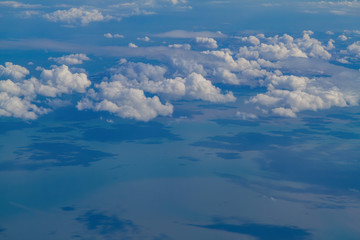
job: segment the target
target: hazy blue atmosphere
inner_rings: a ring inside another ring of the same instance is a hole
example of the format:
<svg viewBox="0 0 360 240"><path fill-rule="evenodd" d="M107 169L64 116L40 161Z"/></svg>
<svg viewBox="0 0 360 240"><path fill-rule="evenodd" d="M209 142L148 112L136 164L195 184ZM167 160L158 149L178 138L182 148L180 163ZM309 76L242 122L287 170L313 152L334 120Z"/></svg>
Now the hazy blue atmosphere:
<svg viewBox="0 0 360 240"><path fill-rule="evenodd" d="M169 0L38 1L0 1L0 240L62 240L66 239L83 240L300 240L360 240L360 1L319 1L221 0L217 1Z"/></svg>

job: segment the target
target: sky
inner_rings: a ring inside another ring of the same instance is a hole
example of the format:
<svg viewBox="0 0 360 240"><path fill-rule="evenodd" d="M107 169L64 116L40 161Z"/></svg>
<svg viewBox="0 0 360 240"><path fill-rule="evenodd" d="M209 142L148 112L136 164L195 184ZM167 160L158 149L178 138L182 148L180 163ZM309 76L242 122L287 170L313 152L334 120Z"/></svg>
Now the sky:
<svg viewBox="0 0 360 240"><path fill-rule="evenodd" d="M360 1L344 1L222 0L216 1L168 0L40 1L0 1L0 193L0 239L79 239L83 240L112 239L176 240L189 239L234 239L255 240L304 239L360 239L360 167L359 163L360 123Z"/></svg>

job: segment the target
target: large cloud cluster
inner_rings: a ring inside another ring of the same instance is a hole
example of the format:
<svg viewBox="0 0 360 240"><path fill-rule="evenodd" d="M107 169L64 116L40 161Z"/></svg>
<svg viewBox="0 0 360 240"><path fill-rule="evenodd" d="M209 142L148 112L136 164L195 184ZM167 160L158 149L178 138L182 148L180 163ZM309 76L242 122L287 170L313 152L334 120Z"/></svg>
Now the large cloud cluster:
<svg viewBox="0 0 360 240"><path fill-rule="evenodd" d="M97 111L108 111L124 118L133 118L138 120L147 121L154 118L159 115L166 116L173 114L173 107L169 102L170 100L185 99L193 100L195 99L213 102L231 102L236 100L231 92L224 94L208 80L198 73L192 73L185 77L166 78L165 75L167 71L166 67L142 63L128 62L124 61L119 65L111 70L112 75L109 81L106 80L94 86L97 89L92 89L88 92L87 96L80 101L77 106L79 110L90 109ZM157 94L152 97L146 97L145 93ZM165 100L165 104L160 101L160 97Z"/></svg>
<svg viewBox="0 0 360 240"><path fill-rule="evenodd" d="M358 105L360 94L351 88L359 89L360 85L352 80L360 78L359 72L351 69L336 67L328 62L333 56L329 51L335 48L333 39L325 45L318 40L311 37L312 31L304 31L302 38L294 38L288 34L272 37L266 37L262 34L245 37L235 37L245 44L237 50L224 49L203 51L200 55L193 55L171 56L171 62L178 71L184 73L195 72L211 79L231 85L246 85L265 88L267 92L258 94L248 99L247 103L255 106L252 114L272 114L290 117L296 117L298 112L306 110L314 110L325 109L335 106L341 107ZM358 56L359 45L357 41L348 47L347 51L352 54Z"/></svg>
<svg viewBox="0 0 360 240"><path fill-rule="evenodd" d="M85 92L85 89L90 86L91 83L84 73L72 73L66 65L54 66L50 69L41 69L40 79L32 77L28 79L23 79L29 72L26 68L10 63L6 63L5 66L0 66L4 73L7 73L8 79L4 80L0 80L0 116L11 116L26 119L35 119L40 115L44 114L50 111L44 102L39 101L38 97L48 97L52 98L67 94L74 92Z"/></svg>
<svg viewBox="0 0 360 240"><path fill-rule="evenodd" d="M213 49L200 51L191 49L190 43L174 44L164 47L112 48L112 55L139 56L156 59L155 63L133 62L121 59L117 65L110 69L105 77L91 88L91 84L85 73L74 73L66 66L90 59L84 54L72 54L50 59L65 65L54 66L50 69L37 68L41 71L39 79L33 77L25 79L29 72L26 68L10 63L0 66L1 86L2 101L1 103L2 115L33 119L49 110L46 105L38 101L39 97L46 98L58 98L65 94L79 93L83 95L76 107L81 110L107 111L121 117L147 121L159 116L170 116L173 111L173 103L179 100L193 100L224 104L234 102L245 97L238 98L230 91L224 91L218 86L225 86L230 90L235 84L237 89L243 85L256 88L245 100L247 110L239 108L233 113L240 118L253 119L267 114L291 117L295 117L302 111L327 109L334 106L341 107L354 106L359 104L360 74L357 70L334 65L333 60L338 60L339 56L355 62L360 55L359 42L350 43L346 50L338 50L339 45L331 39L324 43L312 37L312 31L304 31L302 36L298 38L285 34L281 36L267 37L262 34L234 37L235 46L230 44L229 48ZM211 43L211 37L198 37L198 43ZM98 48L97 53L108 52L109 48ZM256 90L261 89L261 94Z"/></svg>
<svg viewBox="0 0 360 240"><path fill-rule="evenodd" d="M230 102L235 101L235 98L231 92L224 94L222 94L220 89L214 86L210 81L206 79L199 73L193 72L183 77L166 78L165 75L167 71L166 67L142 63L125 62L112 70L113 74L110 80L121 82L124 86L141 89L147 92L155 94L159 94L167 99L179 99L183 98L192 100L196 99L213 102Z"/></svg>

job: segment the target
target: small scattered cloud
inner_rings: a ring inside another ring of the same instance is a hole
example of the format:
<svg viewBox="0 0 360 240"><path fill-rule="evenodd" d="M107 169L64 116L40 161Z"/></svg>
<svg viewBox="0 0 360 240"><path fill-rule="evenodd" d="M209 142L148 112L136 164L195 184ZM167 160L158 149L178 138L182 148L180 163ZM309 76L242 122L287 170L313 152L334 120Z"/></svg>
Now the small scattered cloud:
<svg viewBox="0 0 360 240"><path fill-rule="evenodd" d="M46 14L44 16L46 19L52 22L59 22L68 24L81 25L85 26L92 22L96 22L105 21L113 18L109 15L104 16L98 9L88 9L88 10L82 7L79 8L71 8L67 10L58 10L52 13Z"/></svg>
<svg viewBox="0 0 360 240"><path fill-rule="evenodd" d="M244 112L238 111L237 113L236 111L236 116L241 119L244 120L251 120L259 118L255 115L256 114Z"/></svg>
<svg viewBox="0 0 360 240"><path fill-rule="evenodd" d="M87 61L91 59L85 54L81 54L83 53L79 54L72 54L54 58L55 57L50 57L49 60L52 60L59 64L72 65L79 64L83 64L83 61Z"/></svg>
<svg viewBox="0 0 360 240"><path fill-rule="evenodd" d="M172 44L168 45L169 48L173 48L182 49L189 50L191 49L191 45L189 44Z"/></svg>
<svg viewBox="0 0 360 240"><path fill-rule="evenodd" d="M142 41L149 42L150 40L151 39L147 36L146 36L142 38L137 38L137 40Z"/></svg>
<svg viewBox="0 0 360 240"><path fill-rule="evenodd" d="M124 38L124 35L119 34L115 34L108 33L104 34L104 37L109 38Z"/></svg>
<svg viewBox="0 0 360 240"><path fill-rule="evenodd" d="M133 48L138 48L138 46L137 45L133 43L129 43L128 46L128 47Z"/></svg>
<svg viewBox="0 0 360 240"><path fill-rule="evenodd" d="M343 35L339 35L338 38L342 41L347 41L348 39L348 37L346 35L342 34Z"/></svg>

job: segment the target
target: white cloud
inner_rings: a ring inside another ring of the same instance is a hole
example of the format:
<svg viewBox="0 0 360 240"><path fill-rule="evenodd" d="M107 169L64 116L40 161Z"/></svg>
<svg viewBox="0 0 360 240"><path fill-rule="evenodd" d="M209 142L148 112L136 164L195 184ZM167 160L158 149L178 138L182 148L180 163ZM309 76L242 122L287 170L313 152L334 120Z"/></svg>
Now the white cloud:
<svg viewBox="0 0 360 240"><path fill-rule="evenodd" d="M32 120L37 118L39 114L44 114L48 112L48 110L37 106L36 105L31 103L29 100L20 98L20 97L10 95L9 93L0 90L0 116L14 117L19 118L26 119L30 119Z"/></svg>
<svg viewBox="0 0 360 240"><path fill-rule="evenodd" d="M147 36L146 36L142 38L137 38L137 40L148 42L150 41L150 38Z"/></svg>
<svg viewBox="0 0 360 240"><path fill-rule="evenodd" d="M108 33L104 34L104 37L109 38L124 38L124 35L119 34L115 34Z"/></svg>
<svg viewBox="0 0 360 240"><path fill-rule="evenodd" d="M113 69L114 73L110 80L117 82L121 82L122 85L131 88L137 88L154 94L158 94L168 99L196 99L213 102L234 102L236 99L231 92L224 94L222 94L220 89L216 87L208 80L198 73L191 73L185 77L165 78L164 76L167 71L166 67L156 66L150 64L127 62L115 69Z"/></svg>
<svg viewBox="0 0 360 240"><path fill-rule="evenodd" d="M111 33L107 33L103 35L105 36L103 37L109 38L113 38L113 35Z"/></svg>
<svg viewBox="0 0 360 240"><path fill-rule="evenodd" d="M222 38L227 36L223 34L220 31L216 32L212 32L206 31L196 32L181 30L174 30L172 31L166 32L153 35L153 36L157 37L168 38L194 38L198 37L217 38Z"/></svg>
<svg viewBox="0 0 360 240"><path fill-rule="evenodd" d="M175 5L179 3L185 3L188 1L184 0L169 0L171 3Z"/></svg>
<svg viewBox="0 0 360 240"><path fill-rule="evenodd" d="M37 4L25 4L20 2L14 1L0 1L0 6L10 7L15 8L41 8L42 6L43 5Z"/></svg>
<svg viewBox="0 0 360 240"><path fill-rule="evenodd" d="M343 57L345 58L340 58L336 59L337 61L343 64L349 64L350 63L347 59L347 57Z"/></svg>
<svg viewBox="0 0 360 240"><path fill-rule="evenodd" d="M237 113L236 111L236 116L243 120L256 119L257 119L257 116L255 114L251 113L244 112L238 111Z"/></svg>
<svg viewBox="0 0 360 240"><path fill-rule="evenodd" d="M14 64L10 62L6 62L4 66L2 65L0 65L0 76L13 78L14 79L18 80L24 78L27 74L28 76L29 72L26 68L19 65L14 65Z"/></svg>
<svg viewBox="0 0 360 240"><path fill-rule="evenodd" d="M281 107L276 108L272 109L272 112L276 115L287 117L290 117L295 118L296 116L296 115L293 111L293 110Z"/></svg>
<svg viewBox="0 0 360 240"><path fill-rule="evenodd" d="M86 89L91 85L90 81L84 73L72 73L66 65L60 66L53 66L53 68L48 70L43 68L40 77L41 80L47 84L41 85L37 91L41 94L45 96L56 97L54 96L60 95L64 93L72 93L73 91L81 93L84 93Z"/></svg>
<svg viewBox="0 0 360 240"><path fill-rule="evenodd" d="M348 46L347 48L350 53L354 54L358 57L360 57L360 41L358 41Z"/></svg>
<svg viewBox="0 0 360 240"><path fill-rule="evenodd" d="M203 47L207 48L216 49L218 46L216 40L212 38L202 37L196 37L196 43Z"/></svg>
<svg viewBox="0 0 360 240"><path fill-rule="evenodd" d="M131 48L138 48L138 46L137 45L133 43L129 43L128 46Z"/></svg>
<svg viewBox="0 0 360 240"><path fill-rule="evenodd" d="M326 11L333 14L340 15L352 15L359 16L360 3L356 0L350 1L347 0L343 1L325 1L309 2L301 3L311 7L315 7L317 10L322 11Z"/></svg>
<svg viewBox="0 0 360 240"><path fill-rule="evenodd" d="M334 42L336 42L332 39L331 38L328 42L328 43L326 47L327 50L331 50L335 49Z"/></svg>
<svg viewBox="0 0 360 240"><path fill-rule="evenodd" d="M29 18L33 16L40 15L41 13L40 11L28 10L20 12L19 16L23 17L24 18Z"/></svg>
<svg viewBox="0 0 360 240"><path fill-rule="evenodd" d="M171 44L167 46L170 48L175 48L189 50L191 49L191 45L189 44Z"/></svg>
<svg viewBox="0 0 360 240"><path fill-rule="evenodd" d="M341 41L345 41L348 40L348 37L343 34L341 35L338 36L338 37Z"/></svg>
<svg viewBox="0 0 360 240"><path fill-rule="evenodd" d="M82 61L87 61L91 59L85 54L69 54L71 55L66 55L61 57L53 58L55 57L50 57L49 60L52 60L59 64L72 65L78 64L82 64L84 62Z"/></svg>
<svg viewBox="0 0 360 240"><path fill-rule="evenodd" d="M107 111L123 118L130 118L143 121L148 121L160 115L163 116L168 116L172 114L173 110L173 106L169 103L162 104L157 96L151 97L146 97L143 91L139 89L129 88L124 87L119 81L115 82L105 82L95 85L98 90L98 93L94 90L90 90L87 97L78 102L77 107L79 110L90 109L97 111Z"/></svg>
<svg viewBox="0 0 360 240"><path fill-rule="evenodd" d="M40 80L36 78L32 77L29 79L24 79L25 75L10 74L9 77L13 79L0 80L0 116L16 117L26 119L35 119L40 115L45 114L52 110L46 107L50 101L46 99L39 100L38 96L54 98L66 93L68 94L74 92L72 91L83 93L87 87L91 84L86 75L82 73L71 73L66 65L57 67L55 65L51 70L41 69ZM20 66L9 63L8 66L15 67L21 70Z"/></svg>
<svg viewBox="0 0 360 240"><path fill-rule="evenodd" d="M303 38L296 39L286 34L280 37L276 36L272 38L267 38L267 43L262 43L256 46L244 47L240 47L239 55L247 58L251 58L255 59L259 57L270 60L277 60L284 59L290 57L305 57L303 58L312 57L325 59L327 60L331 58L331 54L327 51L325 46L323 46L321 42L316 39L310 37L313 33L310 31L304 31Z"/></svg>
<svg viewBox="0 0 360 240"><path fill-rule="evenodd" d="M60 22L70 24L83 25L87 25L92 22L105 21L111 19L111 16L108 15L104 16L99 10L95 9L86 10L85 8L81 7L79 8L71 8L67 10L58 10L52 13L46 14L44 16L46 19L52 22Z"/></svg>

